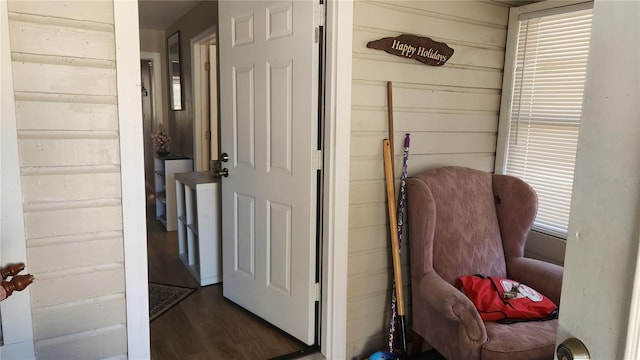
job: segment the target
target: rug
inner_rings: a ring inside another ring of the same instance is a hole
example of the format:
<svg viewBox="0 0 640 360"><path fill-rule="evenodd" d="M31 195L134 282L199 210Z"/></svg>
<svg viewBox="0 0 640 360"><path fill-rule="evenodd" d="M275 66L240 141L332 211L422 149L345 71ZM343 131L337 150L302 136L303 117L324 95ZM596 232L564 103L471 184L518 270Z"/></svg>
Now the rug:
<svg viewBox="0 0 640 360"><path fill-rule="evenodd" d="M195 289L184 287L168 285L149 282L149 315L150 321L154 320L177 304L195 291Z"/></svg>

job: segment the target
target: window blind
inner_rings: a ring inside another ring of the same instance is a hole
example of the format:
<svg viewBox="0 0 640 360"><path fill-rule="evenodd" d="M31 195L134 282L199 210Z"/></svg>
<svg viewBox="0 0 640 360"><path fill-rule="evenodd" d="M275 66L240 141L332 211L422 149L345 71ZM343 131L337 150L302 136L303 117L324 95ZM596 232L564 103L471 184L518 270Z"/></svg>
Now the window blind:
<svg viewBox="0 0 640 360"><path fill-rule="evenodd" d="M592 8L544 16L520 18L510 118L510 128L508 141L505 173L521 178L532 186L538 194L538 212L533 228L544 233L566 238L572 192L574 171L590 37Z"/></svg>

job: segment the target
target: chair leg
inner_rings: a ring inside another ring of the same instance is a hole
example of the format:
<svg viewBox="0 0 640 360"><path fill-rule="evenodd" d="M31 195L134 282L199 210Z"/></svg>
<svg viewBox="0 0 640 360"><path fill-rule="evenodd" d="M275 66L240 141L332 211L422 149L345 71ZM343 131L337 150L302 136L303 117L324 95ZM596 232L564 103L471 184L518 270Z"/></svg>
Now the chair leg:
<svg viewBox="0 0 640 360"><path fill-rule="evenodd" d="M420 336L417 332L413 331L412 334L412 339L411 344L409 350L409 356L412 357L416 356L422 352L422 349L424 344L424 340L421 335Z"/></svg>

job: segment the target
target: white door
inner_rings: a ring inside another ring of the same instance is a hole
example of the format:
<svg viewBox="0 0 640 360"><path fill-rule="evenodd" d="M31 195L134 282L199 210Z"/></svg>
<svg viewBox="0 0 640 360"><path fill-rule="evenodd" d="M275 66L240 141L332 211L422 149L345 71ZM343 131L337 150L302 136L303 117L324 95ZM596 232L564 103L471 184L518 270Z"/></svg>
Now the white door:
<svg viewBox="0 0 640 360"><path fill-rule="evenodd" d="M314 28L313 3L309 1L220 1L219 7L220 98L221 116L221 153L228 153L228 162L221 164L229 170L229 176L222 179L223 247L223 287L224 296L308 344L314 343L316 293L315 288L317 170L312 165L316 153L318 118L317 104L318 54Z"/></svg>
<svg viewBox="0 0 640 360"><path fill-rule="evenodd" d="M634 277L640 277L638 251L638 227L640 215L640 117L640 106L637 100L640 96L640 43L637 39L640 32L640 3L636 1L622 2L596 1L594 5L591 40L578 149L559 318L558 343L572 336L579 339L587 346L592 359L638 359L638 350L640 322L638 297L632 300L634 289ZM611 57L606 48L617 48L616 56ZM625 353L625 345L635 345L635 350ZM621 47L612 46L612 38L616 44L628 44ZM640 279L635 279L635 287L640 286ZM635 330L627 333L627 328Z"/></svg>

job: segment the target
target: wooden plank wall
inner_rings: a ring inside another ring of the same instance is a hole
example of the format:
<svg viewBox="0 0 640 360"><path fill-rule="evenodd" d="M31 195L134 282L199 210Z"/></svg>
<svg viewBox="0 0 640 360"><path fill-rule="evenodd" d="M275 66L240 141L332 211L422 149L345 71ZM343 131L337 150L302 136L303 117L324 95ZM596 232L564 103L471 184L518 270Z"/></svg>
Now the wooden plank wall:
<svg viewBox="0 0 640 360"><path fill-rule="evenodd" d="M31 292L35 347L38 358L55 359L125 357L127 352L119 145L113 9L112 1L18 1L10 0L8 4L18 133L19 156L23 191L24 213L29 270L36 276Z"/></svg>
<svg viewBox="0 0 640 360"><path fill-rule="evenodd" d="M448 165L466 166L493 172L508 14L507 5L486 1L362 1L354 2L352 122L350 188L347 353L349 358L365 358L374 351L386 348L392 273L385 198L382 153L382 140L387 137L386 81L393 81L396 178L400 176L402 141L406 132L411 133L409 176L425 169ZM453 56L443 67L429 67L414 60L400 58L381 51L366 48L366 42L384 37L395 36L403 33L417 34L445 42L456 51ZM411 314L409 279L406 257L404 257L406 300Z"/></svg>

